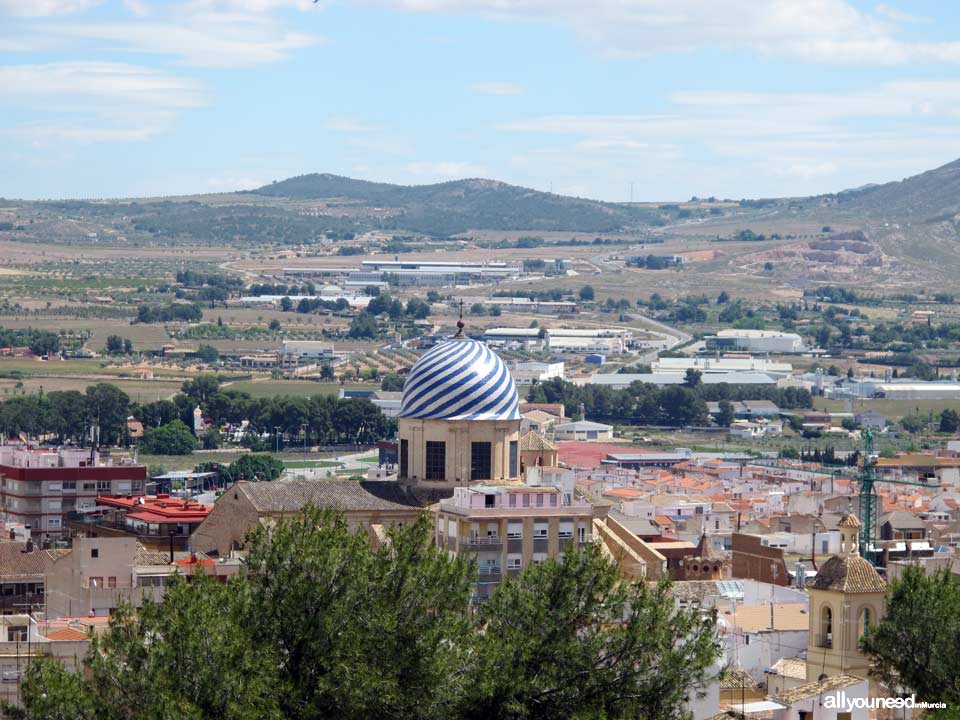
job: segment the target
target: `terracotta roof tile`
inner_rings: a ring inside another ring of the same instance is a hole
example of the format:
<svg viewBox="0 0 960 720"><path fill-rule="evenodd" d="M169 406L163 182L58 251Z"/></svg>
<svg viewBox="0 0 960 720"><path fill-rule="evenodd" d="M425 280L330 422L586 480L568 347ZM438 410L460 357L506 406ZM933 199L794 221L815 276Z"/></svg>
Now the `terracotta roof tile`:
<svg viewBox="0 0 960 720"><path fill-rule="evenodd" d="M817 575L808 587L813 589L834 591L850 593L884 593L887 588L886 583L873 566L865 559L856 555L837 555L830 558L820 569Z"/></svg>
<svg viewBox="0 0 960 720"><path fill-rule="evenodd" d="M867 682L857 677L843 674L826 678L823 682L813 681L784 691L778 695L773 697L773 699L788 705L801 700L818 695L824 692L830 692L842 689L857 684Z"/></svg>

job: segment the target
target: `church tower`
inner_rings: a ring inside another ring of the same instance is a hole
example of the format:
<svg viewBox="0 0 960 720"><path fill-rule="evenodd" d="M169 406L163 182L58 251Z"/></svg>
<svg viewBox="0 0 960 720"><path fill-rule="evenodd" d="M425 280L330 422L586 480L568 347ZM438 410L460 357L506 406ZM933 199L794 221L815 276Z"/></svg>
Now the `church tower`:
<svg viewBox="0 0 960 720"><path fill-rule="evenodd" d="M840 553L830 558L820 569L815 579L807 586L809 594L809 628L807 654L807 681L815 681L824 676L829 677L844 674L867 678L870 665L869 660L859 649L859 642L867 628L876 624L884 614L886 583L869 562L859 555L859 539L860 523L854 515L846 514L839 523L841 538Z"/></svg>

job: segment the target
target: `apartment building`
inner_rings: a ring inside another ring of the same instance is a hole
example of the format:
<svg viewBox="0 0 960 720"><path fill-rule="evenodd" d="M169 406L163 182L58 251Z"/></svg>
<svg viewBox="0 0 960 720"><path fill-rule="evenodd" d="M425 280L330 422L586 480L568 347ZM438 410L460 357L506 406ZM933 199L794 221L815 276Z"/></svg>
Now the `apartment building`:
<svg viewBox="0 0 960 720"><path fill-rule="evenodd" d="M606 517L606 508L593 506L585 500L566 498L559 487L512 485L476 486L454 488L453 497L434 506L437 518L436 542L454 555L467 555L476 559L480 570L474 600L480 603L489 597L505 576L515 576L531 564L539 564L548 559L561 559L565 550L592 542L593 517Z"/></svg>
<svg viewBox="0 0 960 720"><path fill-rule="evenodd" d="M33 539L41 543L68 538L65 520L66 513L89 511L95 507L97 495L143 495L146 478L146 466L101 461L97 451L75 448L48 448L25 445L1 445L0 450L0 520L30 526Z"/></svg>

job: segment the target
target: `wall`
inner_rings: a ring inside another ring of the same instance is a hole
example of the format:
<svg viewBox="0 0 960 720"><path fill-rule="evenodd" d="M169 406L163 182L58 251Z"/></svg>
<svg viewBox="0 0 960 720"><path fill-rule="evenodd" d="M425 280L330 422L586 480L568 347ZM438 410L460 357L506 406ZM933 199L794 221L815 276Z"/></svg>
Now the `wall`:
<svg viewBox="0 0 960 720"><path fill-rule="evenodd" d="M732 577L737 578L748 578L772 584L788 585L790 581L788 570L784 558L783 550L766 547L762 545L760 537L735 532L732 536ZM775 578L771 565L775 565L777 569Z"/></svg>

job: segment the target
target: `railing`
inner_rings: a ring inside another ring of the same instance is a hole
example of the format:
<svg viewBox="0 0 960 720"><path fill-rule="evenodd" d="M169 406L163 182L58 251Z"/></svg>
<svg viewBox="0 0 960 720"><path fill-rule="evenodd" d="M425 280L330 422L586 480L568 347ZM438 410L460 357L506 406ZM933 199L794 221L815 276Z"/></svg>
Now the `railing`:
<svg viewBox="0 0 960 720"><path fill-rule="evenodd" d="M825 634L827 635L820 634L817 639L817 646L823 648L829 649L833 647L832 638L832 634Z"/></svg>
<svg viewBox="0 0 960 720"><path fill-rule="evenodd" d="M488 583L499 582L502 577L502 571L500 567L494 566L484 566L479 573L478 581L482 583Z"/></svg>
<svg viewBox="0 0 960 720"><path fill-rule="evenodd" d="M493 550L502 548L503 539L498 536L492 537L481 537L462 538L460 542L460 548L476 548Z"/></svg>

